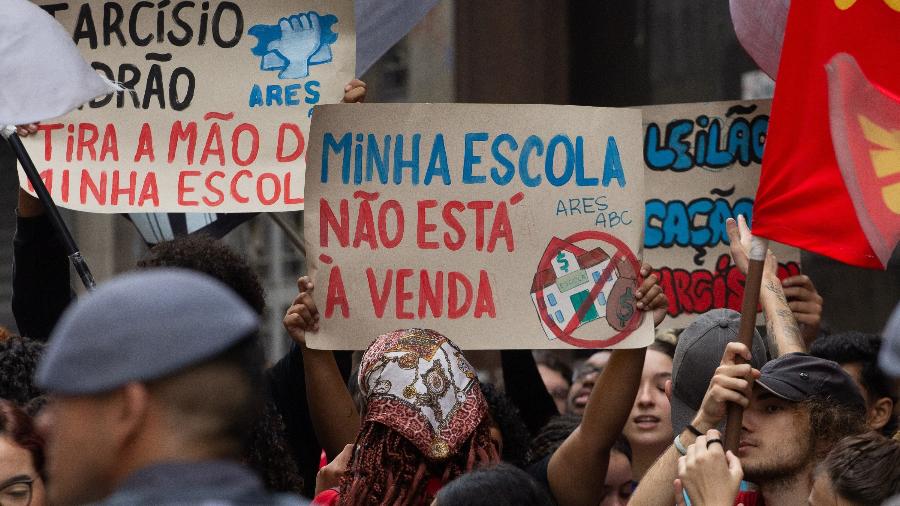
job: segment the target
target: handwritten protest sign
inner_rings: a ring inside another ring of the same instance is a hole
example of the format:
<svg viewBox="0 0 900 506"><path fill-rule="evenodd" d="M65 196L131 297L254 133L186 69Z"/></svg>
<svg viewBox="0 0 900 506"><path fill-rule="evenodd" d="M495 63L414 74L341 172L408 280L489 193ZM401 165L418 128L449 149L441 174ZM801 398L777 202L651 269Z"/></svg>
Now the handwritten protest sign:
<svg viewBox="0 0 900 506"><path fill-rule="evenodd" d="M719 102L655 106L643 108L646 199L645 259L655 268L670 303L666 325L680 327L688 325L694 316L714 308L730 308L740 311L744 278L731 260L725 224L725 219L742 214L752 220L752 208L760 173L760 164L768 125L770 100L749 102ZM779 261L779 278L799 274L799 250L776 243L769 242Z"/></svg>
<svg viewBox="0 0 900 506"><path fill-rule="evenodd" d="M98 2L64 2L44 0L39 3L69 30L86 60L103 75L134 92L109 95L59 119L43 123L38 134L27 140L29 150L54 200L63 207L92 212L149 212L163 211L242 212L298 210L303 208L305 155L310 118L314 104L340 101L344 85L353 77L355 55L353 0L261 0L148 2L133 0Z"/></svg>
<svg viewBox="0 0 900 506"><path fill-rule="evenodd" d="M635 110L533 105L394 105L317 106L311 129L305 230L310 270L317 287L314 295L323 319L320 332L309 337L311 347L363 349L377 334L400 328L427 327L445 334L467 349L592 347L639 347L652 340L652 321L634 307L634 293L638 286L641 227L643 223L643 166L641 162L640 112Z"/></svg>

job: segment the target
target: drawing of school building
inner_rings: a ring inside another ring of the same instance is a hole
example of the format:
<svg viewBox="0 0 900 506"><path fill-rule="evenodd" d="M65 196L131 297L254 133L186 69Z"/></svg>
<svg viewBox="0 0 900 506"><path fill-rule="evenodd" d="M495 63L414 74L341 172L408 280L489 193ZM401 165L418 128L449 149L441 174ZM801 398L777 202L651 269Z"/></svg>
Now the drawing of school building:
<svg viewBox="0 0 900 506"><path fill-rule="evenodd" d="M611 260L609 256L602 248L596 248L586 251L570 243L554 237L545 251L552 253L550 268L545 268L535 274L531 290L531 295L534 306L539 315L541 311L538 301L539 296L543 299L546 315L560 329L565 329L577 317L576 313L581 306L590 296L592 290ZM617 278L617 272L613 269L601 290L588 307L584 315L572 329L596 320L605 320L607 299ZM540 323L549 340L557 338L542 317Z"/></svg>

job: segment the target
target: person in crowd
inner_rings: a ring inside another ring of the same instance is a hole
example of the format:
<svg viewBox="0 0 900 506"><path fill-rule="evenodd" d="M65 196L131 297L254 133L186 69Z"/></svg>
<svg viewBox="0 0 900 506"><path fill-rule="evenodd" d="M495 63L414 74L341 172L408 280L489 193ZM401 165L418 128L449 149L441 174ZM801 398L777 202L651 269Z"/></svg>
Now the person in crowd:
<svg viewBox="0 0 900 506"><path fill-rule="evenodd" d="M338 490L331 489L316 497L316 502L327 504L406 504L415 505L431 502L440 488L457 477L482 465L499 462L499 447L491 437L491 419L475 371L455 344L437 332L425 329L407 329L378 336L364 354L359 371L359 387L365 399L365 408L353 451ZM311 313L305 312L306 320L289 327L295 334L312 323Z"/></svg>
<svg viewBox="0 0 900 506"><path fill-rule="evenodd" d="M267 413L255 430L261 432L253 439L257 441L287 440L287 449L280 445L251 448L246 458L264 478L265 483L280 491L294 491L282 487L304 483L303 491L308 495L313 495L315 479L323 447L316 437L307 403L303 357L298 347L293 348L267 372L267 384L271 402L266 403ZM68 258L39 201L20 188L17 212L17 226L14 244L13 312L20 331L37 341L46 341L54 325L64 310L75 298L70 286ZM265 308L265 295L258 277L244 259L224 244L208 236L197 234L158 243L138 263L139 268L169 267L189 268L212 276L224 282L261 315ZM364 82L355 79L346 84L343 103L364 102L367 89ZM336 352L337 366L345 382L349 376L351 353ZM326 454L333 457L339 453L341 446L325 447ZM22 134L35 133L36 127L24 126L20 128ZM295 464L286 463L283 449L289 450ZM302 481L290 476L294 467L302 474Z"/></svg>
<svg viewBox="0 0 900 506"><path fill-rule="evenodd" d="M824 300L817 290L810 277L804 273L786 278L781 282L786 301L798 325L805 348L809 349L812 342L821 335L821 323Z"/></svg>
<svg viewBox="0 0 900 506"><path fill-rule="evenodd" d="M881 370L894 380L894 390L895 394L900 392L900 357L900 303L898 303L891 315L882 333L884 339L879 354L879 366ZM900 494L896 494L886 502L887 506L900 506ZM894 436L894 440L900 440L900 430Z"/></svg>
<svg viewBox="0 0 900 506"><path fill-rule="evenodd" d="M836 363L798 352L789 353L766 363L760 370L753 369L749 363L737 363L735 356L747 361L752 359L750 350L738 341L727 345L719 368L711 381L698 413L687 429L676 437L675 452L684 454L688 445L705 432L716 427L724 419L727 402L734 402L744 407L739 456L747 479L758 486L758 494L767 505L795 504L809 495L813 469L839 439L864 431L865 402L853 379ZM671 485L676 476L678 459L667 452L651 469L631 500L637 505L657 504L671 497Z"/></svg>
<svg viewBox="0 0 900 506"><path fill-rule="evenodd" d="M611 354L611 350L601 350L592 354L586 359L577 364L574 370L572 378L572 383L569 388L564 409L561 413L566 414L582 415L589 399L591 393L599 375L608 362Z"/></svg>
<svg viewBox="0 0 900 506"><path fill-rule="evenodd" d="M185 269L155 268L122 275L100 285L91 295L71 304L55 327L37 370L36 384L48 393L49 401L39 417L38 425L47 442L47 492L49 503L63 505L96 502L103 505L240 503L247 504L301 504L298 498L270 495L252 472L239 463L245 452L246 439L264 403L262 350L256 337L259 324L258 313L224 284L206 275Z"/></svg>
<svg viewBox="0 0 900 506"><path fill-rule="evenodd" d="M711 506L733 506L738 496L743 476L740 459L730 451L725 451L722 434L717 429L711 429L704 435L698 436L695 442L688 447L684 455L678 459L678 477L674 482L674 501L677 506L686 505L686 493L690 498L692 504Z"/></svg>
<svg viewBox="0 0 900 506"><path fill-rule="evenodd" d="M526 457L527 465L531 465L547 457L555 451L562 443L578 426L581 420L581 416L572 414L564 414L552 418L536 436L531 441ZM630 462L630 447L628 453Z"/></svg>
<svg viewBox="0 0 900 506"><path fill-rule="evenodd" d="M525 472L510 464L500 463L476 469L449 483L438 492L432 506L552 506L553 503L546 491Z"/></svg>
<svg viewBox="0 0 900 506"><path fill-rule="evenodd" d="M506 395L490 383L481 383L481 389L487 403L490 416L492 437L498 443L500 455L503 461L519 467L524 467L530 439L527 428L521 419L517 408Z"/></svg>
<svg viewBox="0 0 900 506"><path fill-rule="evenodd" d="M597 383L607 387L595 390L580 425L547 460L545 468L534 473L547 483L553 497L559 504L568 505L590 504L603 493L604 481L599 477L605 477L612 448L624 424L638 385L644 349L632 350L616 350ZM320 351L303 346L308 369L307 387L318 389L319 393L310 393L311 407L315 398L321 399L322 411L316 410L329 424L315 424L318 430L330 432L330 436L321 435L320 439L335 439L355 430L354 419L355 409L349 392L337 380L333 357ZM306 331L317 332L319 316L311 293L314 287L311 281L305 277L298 280L299 293L286 313L284 323L290 335L299 343L305 343ZM668 303L654 276L649 274L649 265L641 270L645 278L635 295L638 309L652 313L656 324L664 318ZM341 486L341 502L346 501L345 488L350 479L346 477ZM360 390L364 391L364 367L360 367ZM316 369L311 365L319 357L322 361ZM363 437L366 430L364 426L359 437ZM354 440L346 439L344 444Z"/></svg>
<svg viewBox="0 0 900 506"><path fill-rule="evenodd" d="M810 351L811 355L837 362L856 382L866 400L867 412L866 421L870 428L890 437L896 432L898 424L894 411L897 401L897 394L890 380L878 367L878 355L882 340L879 336L857 332L844 332L822 337L813 342Z"/></svg>
<svg viewBox="0 0 900 506"><path fill-rule="evenodd" d="M882 504L891 497L900 494L900 441L888 439L874 431L858 435L847 437L836 444L825 459L817 468L813 485L808 501L811 506L857 506Z"/></svg>
<svg viewBox="0 0 900 506"><path fill-rule="evenodd" d="M727 388L731 381L725 386L715 384L719 372L725 372L736 381L749 386L758 370L747 364L736 364L734 358L734 350L728 351L732 343L726 346L715 370L716 359L703 353L708 347L689 345L696 340L691 336L704 334L715 321L734 330L723 330L723 335L713 341L721 347L724 339L739 326L739 316L714 313L717 318L699 319L685 338L685 354L678 357L682 362L686 360L693 366L689 374L685 374L680 363L675 388L675 417L678 425L686 428L676 434L676 439L653 465L645 476L632 499L637 504L649 505L669 501L672 480L676 477L678 456L702 432L698 431L717 427L724 419L725 403L741 397ZM792 353L806 352L805 342L777 276L777 260L770 251L765 262L760 298L766 321L766 346L768 355L778 357ZM728 219L726 225L733 261L744 274L749 266L749 251L752 234L742 216L738 220ZM741 359L754 361L757 365L764 360L757 337L755 337L752 355L745 346L741 348ZM720 403L713 410L707 398L713 390ZM682 425L692 415L695 423ZM710 411L704 415L704 402ZM700 394L705 388L707 393L701 398ZM649 476L651 482L643 486Z"/></svg>
<svg viewBox="0 0 900 506"><path fill-rule="evenodd" d="M604 506L619 506L627 504L634 488L631 466L632 453L628 441L621 435L612 448L606 475L604 488L601 495L597 498L597 504ZM581 417L577 415L561 415L551 420L533 441L528 455L529 463L533 465L547 459L580 424Z"/></svg>
<svg viewBox="0 0 900 506"><path fill-rule="evenodd" d="M257 419L249 435L242 460L243 463L256 472L263 482L267 490L274 492L305 493L305 483L294 456L294 451L287 438L287 432L284 421L276 405L271 399L267 399L261 415Z"/></svg>
<svg viewBox="0 0 900 506"><path fill-rule="evenodd" d="M537 357L536 364L545 388L553 399L559 413L565 413L568 395L572 380L572 369L552 351L548 351Z"/></svg>
<svg viewBox="0 0 900 506"><path fill-rule="evenodd" d="M670 396L672 431L670 438L684 431L697 414L708 386L716 371L728 343L738 341L741 314L731 309L713 309L699 316L680 334L674 355ZM750 365L757 370L767 362L765 344L761 335L754 330L752 341Z"/></svg>
<svg viewBox="0 0 900 506"><path fill-rule="evenodd" d="M23 407L43 393L34 385L33 378L37 365L44 348L43 343L22 336L12 335L0 341L0 398L9 400Z"/></svg>
<svg viewBox="0 0 900 506"><path fill-rule="evenodd" d="M674 350L674 346L669 343L655 340L648 348L641 375L640 385L629 416L624 428L623 433L628 440L633 452L632 471L635 481L639 481L650 467L671 443L672 425L670 415L670 404L666 392L666 383L671 379Z"/></svg>
<svg viewBox="0 0 900 506"><path fill-rule="evenodd" d="M11 401L0 399L0 504L7 506L43 506L47 505L44 481L45 456L44 451L44 440L36 431L31 418Z"/></svg>

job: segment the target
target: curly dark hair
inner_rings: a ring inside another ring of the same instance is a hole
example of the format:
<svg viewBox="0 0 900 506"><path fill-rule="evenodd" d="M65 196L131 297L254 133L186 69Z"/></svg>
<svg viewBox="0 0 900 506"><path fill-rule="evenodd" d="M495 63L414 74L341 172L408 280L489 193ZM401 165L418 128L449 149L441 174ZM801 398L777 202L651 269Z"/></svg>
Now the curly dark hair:
<svg viewBox="0 0 900 506"><path fill-rule="evenodd" d="M835 400L829 397L814 397L800 403L802 408L809 412L809 437L817 460L824 459L837 442L848 436L864 433L869 430L865 422L865 408L861 405L850 405Z"/></svg>
<svg viewBox="0 0 900 506"><path fill-rule="evenodd" d="M813 342L810 351L811 355L836 362L840 364L860 363L861 367L860 380L867 393L867 403L885 397L889 398L897 405L898 399L890 379L882 372L878 365L878 356L882 339L876 335L853 331L849 331L822 337ZM881 433L889 437L895 433L899 422L896 417L891 417L887 424L881 429Z"/></svg>
<svg viewBox="0 0 900 506"><path fill-rule="evenodd" d="M36 431L32 418L11 401L0 399L0 436L6 436L19 446L29 451L34 468L42 478L46 478L45 471L45 443L43 437Z"/></svg>
<svg viewBox="0 0 900 506"><path fill-rule="evenodd" d="M492 384L488 383L481 383L481 389L489 408L490 417L502 435L502 451L501 456L502 460L519 467L524 467L530 439L528 430L522 418L518 409L509 398Z"/></svg>
<svg viewBox="0 0 900 506"><path fill-rule="evenodd" d="M284 421L273 402L269 401L265 405L263 413L257 418L248 440L244 457L244 462L260 476L268 490L272 492L281 492L298 494L302 492L304 483L286 438Z"/></svg>
<svg viewBox="0 0 900 506"><path fill-rule="evenodd" d="M0 398L9 400L20 406L24 406L34 398L39 397L42 393L35 385L33 380L38 361L44 349L44 344L26 337L13 335L0 342Z"/></svg>
<svg viewBox="0 0 900 506"><path fill-rule="evenodd" d="M201 272L220 280L244 299L257 313L262 314L265 308L265 294L258 277L246 260L226 245L206 234L194 234L159 243L152 247L146 256L137 263L138 268L167 267L179 267Z"/></svg>
<svg viewBox="0 0 900 506"><path fill-rule="evenodd" d="M557 450L565 440L581 423L582 415L564 414L552 418L544 427L533 440L527 454L526 461L529 465L539 461ZM632 450L626 438L620 434L614 444L612 450L623 454L630 462L632 459Z"/></svg>
<svg viewBox="0 0 900 506"><path fill-rule="evenodd" d="M839 441L817 469L817 473L826 472L831 482L831 487L839 496L858 504L881 504L891 497L900 494L900 441L888 439L875 432L869 432L864 434L848 437Z"/></svg>
<svg viewBox="0 0 900 506"><path fill-rule="evenodd" d="M554 504L546 489L525 472L507 463L499 463L494 465L478 468L459 477L440 489L435 501L442 506L550 506Z"/></svg>
<svg viewBox="0 0 900 506"><path fill-rule="evenodd" d="M527 454L527 461L529 465L540 460L556 451L565 439L577 428L581 421L581 415L565 414L551 418L548 422L535 437L532 441Z"/></svg>

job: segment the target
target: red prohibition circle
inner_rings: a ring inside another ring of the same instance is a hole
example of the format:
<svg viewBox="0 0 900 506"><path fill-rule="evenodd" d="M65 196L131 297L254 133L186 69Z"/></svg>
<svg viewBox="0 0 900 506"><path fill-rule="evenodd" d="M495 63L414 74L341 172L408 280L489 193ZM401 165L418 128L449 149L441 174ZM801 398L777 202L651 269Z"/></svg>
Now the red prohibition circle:
<svg viewBox="0 0 900 506"><path fill-rule="evenodd" d="M559 327L547 313L543 293L543 287L535 293L539 316L543 322L557 338L566 343L576 347L596 349L610 347L626 339L639 325L643 316L643 311L637 310L624 328L616 334L610 338L593 340L576 338ZM610 261L614 264L618 259L622 259L630 263L636 276L636 282L639 287L642 283L640 264L635 255L624 242L612 235L604 232L589 230L575 233L564 239L564 241L573 244L587 240L594 240L610 244L615 248L615 252L610 256ZM551 267L550 263L556 252L551 252L548 248L538 265L537 273ZM608 277L599 279L596 284L604 284L608 281Z"/></svg>

